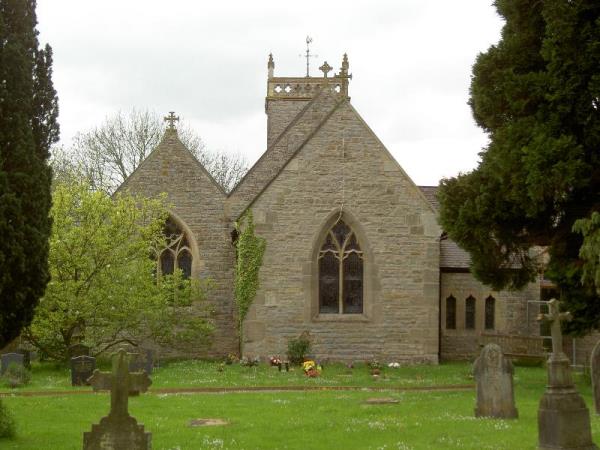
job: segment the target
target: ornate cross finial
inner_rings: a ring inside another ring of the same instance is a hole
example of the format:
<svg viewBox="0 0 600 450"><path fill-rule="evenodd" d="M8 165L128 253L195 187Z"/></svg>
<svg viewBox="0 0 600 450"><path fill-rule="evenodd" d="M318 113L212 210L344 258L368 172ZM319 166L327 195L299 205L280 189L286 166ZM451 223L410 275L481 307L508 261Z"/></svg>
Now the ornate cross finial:
<svg viewBox="0 0 600 450"><path fill-rule="evenodd" d="M174 123L179 120L179 116L175 116L174 112L172 111L168 113L170 114L169 115L164 117L164 121L168 122L168 130L170 130L175 131L176 129Z"/></svg>
<svg viewBox="0 0 600 450"><path fill-rule="evenodd" d="M307 69L306 73L306 77L309 77L310 58L313 57L318 57L318 55L311 55L309 45L312 41L312 37L308 36L306 38L306 45L307 45L305 54L306 60L306 69ZM304 55L300 55L298 56L302 56Z"/></svg>
<svg viewBox="0 0 600 450"><path fill-rule="evenodd" d="M130 391L145 392L151 384L151 380L145 372L133 373L129 373L129 355L122 349L112 357L112 372L100 372L97 368L88 380L94 390L105 390L110 389L111 393L111 408L109 416L116 416L120 417L129 416L128 411L128 396Z"/></svg>
<svg viewBox="0 0 600 450"><path fill-rule="evenodd" d="M324 73L324 77L327 78L328 74L332 69L332 68L325 60L324 64L318 69L320 70Z"/></svg>
<svg viewBox="0 0 600 450"><path fill-rule="evenodd" d="M539 314L538 320L543 321L547 321L551 323L551 330L553 354L556 357L563 354L561 324L562 321L569 321L573 318L570 312L559 313L559 303L557 299L552 299L548 302L549 314Z"/></svg>

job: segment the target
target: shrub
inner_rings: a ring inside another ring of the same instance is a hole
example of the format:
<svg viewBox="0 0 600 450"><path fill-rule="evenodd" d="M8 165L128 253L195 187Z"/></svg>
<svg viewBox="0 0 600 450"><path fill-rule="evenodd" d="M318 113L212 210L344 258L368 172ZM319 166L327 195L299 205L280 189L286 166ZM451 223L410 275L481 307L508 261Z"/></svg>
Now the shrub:
<svg viewBox="0 0 600 450"><path fill-rule="evenodd" d="M310 342L309 337L303 334L298 338L289 340L288 345L287 356L290 363L293 364L298 365L304 362L306 356L310 350Z"/></svg>
<svg viewBox="0 0 600 450"><path fill-rule="evenodd" d="M13 363L7 367L5 372L2 377L5 385L11 388L21 387L28 384L32 375L30 373L24 366Z"/></svg>
<svg viewBox="0 0 600 450"><path fill-rule="evenodd" d="M14 437L15 433L15 423L13 417L3 403L0 400L0 438L10 438Z"/></svg>

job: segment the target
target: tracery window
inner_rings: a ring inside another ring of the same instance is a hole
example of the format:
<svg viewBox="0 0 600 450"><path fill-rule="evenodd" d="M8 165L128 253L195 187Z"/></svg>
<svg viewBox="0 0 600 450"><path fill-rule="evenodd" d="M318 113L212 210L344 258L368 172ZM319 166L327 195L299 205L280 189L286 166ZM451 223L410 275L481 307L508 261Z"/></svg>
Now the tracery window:
<svg viewBox="0 0 600 450"><path fill-rule="evenodd" d="M486 298L485 303L485 330L491 330L495 328L495 298L490 295Z"/></svg>
<svg viewBox="0 0 600 450"><path fill-rule="evenodd" d="M465 306L465 329L475 329L476 305L476 299L471 295L466 299Z"/></svg>
<svg viewBox="0 0 600 450"><path fill-rule="evenodd" d="M166 241L166 247L160 252L159 257L158 265L161 275L166 275L173 274L176 268L181 270L184 278L190 278L192 267L192 256L188 240L183 230L170 218L166 222L163 231Z"/></svg>
<svg viewBox="0 0 600 450"><path fill-rule="evenodd" d="M456 298L451 295L446 299L446 329L456 329Z"/></svg>
<svg viewBox="0 0 600 450"><path fill-rule="evenodd" d="M363 310L363 279L364 265L363 254L356 236L352 229L340 219L327 233L325 240L319 251L318 258L319 284L319 313L328 314L361 314Z"/></svg>

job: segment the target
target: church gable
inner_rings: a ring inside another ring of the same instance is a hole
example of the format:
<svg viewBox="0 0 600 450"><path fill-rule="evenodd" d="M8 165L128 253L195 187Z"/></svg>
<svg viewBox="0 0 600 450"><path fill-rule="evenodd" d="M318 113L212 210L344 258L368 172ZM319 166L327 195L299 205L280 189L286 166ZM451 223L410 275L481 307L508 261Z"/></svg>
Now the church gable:
<svg viewBox="0 0 600 450"><path fill-rule="evenodd" d="M261 288L246 324L246 352L260 354L283 353L286 340L307 330L314 338L316 356L346 360L376 357L389 360L437 361L439 250L439 232L433 208L347 101L344 101L303 144L279 173L252 202L257 232L268 241L261 277ZM346 259L355 261L355 270L341 268L340 290L331 289L327 306L323 307L321 262L326 257L332 265L337 254L337 261ZM329 254L335 242L328 243L327 238L341 222L349 229L348 236L356 236L356 243L338 241L334 253ZM363 276L362 304L352 280ZM349 300L341 292L344 287L353 296ZM284 330L277 324L287 324Z"/></svg>

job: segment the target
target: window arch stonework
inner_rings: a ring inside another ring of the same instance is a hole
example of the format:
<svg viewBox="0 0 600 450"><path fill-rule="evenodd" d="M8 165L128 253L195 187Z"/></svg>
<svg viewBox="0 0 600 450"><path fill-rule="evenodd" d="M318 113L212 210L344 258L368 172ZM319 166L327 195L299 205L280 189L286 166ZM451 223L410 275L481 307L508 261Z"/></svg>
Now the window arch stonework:
<svg viewBox="0 0 600 450"><path fill-rule="evenodd" d="M193 245L189 236L189 232L186 232L173 218L169 217L165 223L163 230L165 238L165 247L159 252L158 259L158 269L160 275L171 275L176 269L180 269L186 279L192 277L194 260L193 253Z"/></svg>
<svg viewBox="0 0 600 450"><path fill-rule="evenodd" d="M342 215L336 210L323 224L314 242L309 265L310 269L306 274L306 291L309 308L305 311L313 321L368 321L372 319L374 300L379 292L375 278L376 269L370 251L367 240L358 223L346 212Z"/></svg>

